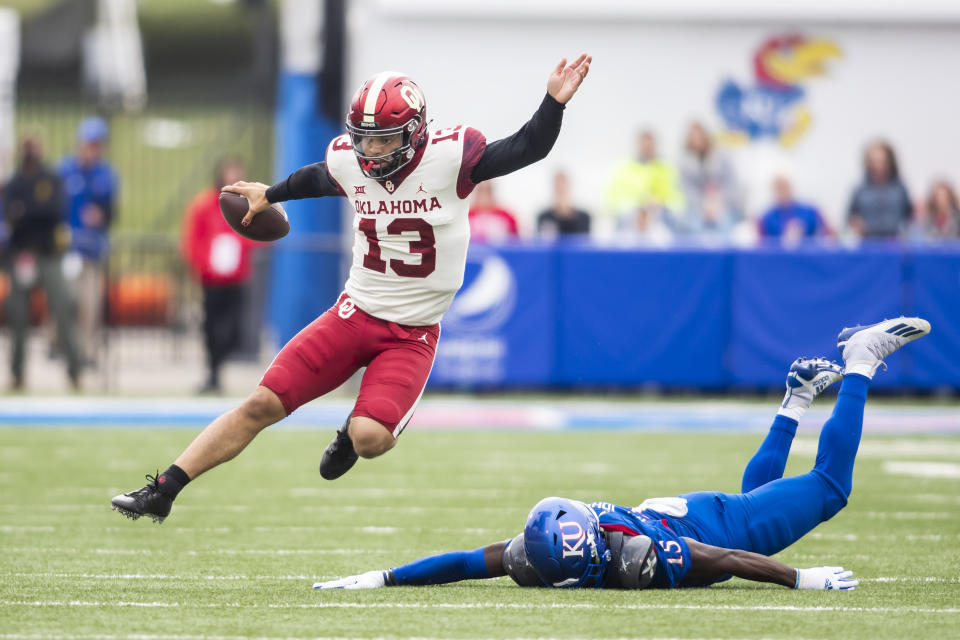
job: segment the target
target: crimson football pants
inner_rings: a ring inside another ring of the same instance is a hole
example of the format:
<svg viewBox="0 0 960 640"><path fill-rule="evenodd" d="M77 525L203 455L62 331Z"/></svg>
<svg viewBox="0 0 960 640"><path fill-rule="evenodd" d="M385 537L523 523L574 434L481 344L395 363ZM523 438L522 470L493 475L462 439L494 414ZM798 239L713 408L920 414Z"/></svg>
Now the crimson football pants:
<svg viewBox="0 0 960 640"><path fill-rule="evenodd" d="M366 367L359 394L351 415L367 417L381 423L397 437L410 420L431 372L440 331L439 325L423 326L406 326L376 318L359 309L346 294L342 294L337 303L300 332L285 345L268 368L260 383L274 392L280 399L288 415L302 405L337 388L362 367Z"/></svg>

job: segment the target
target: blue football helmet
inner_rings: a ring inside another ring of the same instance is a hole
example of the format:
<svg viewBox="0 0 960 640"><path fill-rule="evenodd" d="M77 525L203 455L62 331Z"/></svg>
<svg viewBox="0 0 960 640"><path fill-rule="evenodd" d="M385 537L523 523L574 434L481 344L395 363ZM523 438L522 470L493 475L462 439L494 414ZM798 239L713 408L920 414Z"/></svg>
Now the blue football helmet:
<svg viewBox="0 0 960 640"><path fill-rule="evenodd" d="M556 497L551 497L542 500L534 506L527 518L523 536L523 546L528 560L539 577L547 586L566 588L597 588L601 586L606 568L611 556L599 526L599 518L589 506L580 501Z"/></svg>

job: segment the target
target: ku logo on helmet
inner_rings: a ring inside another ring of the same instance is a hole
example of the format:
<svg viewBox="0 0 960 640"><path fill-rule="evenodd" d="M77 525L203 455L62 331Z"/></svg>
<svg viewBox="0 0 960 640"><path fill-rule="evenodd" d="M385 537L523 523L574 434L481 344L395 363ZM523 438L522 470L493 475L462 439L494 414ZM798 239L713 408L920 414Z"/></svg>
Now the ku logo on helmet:
<svg viewBox="0 0 960 640"><path fill-rule="evenodd" d="M570 556L584 557L584 552L583 546L586 541L586 536L580 524L575 521L562 521L558 523L561 530L562 557L566 558ZM571 531L566 531L569 527Z"/></svg>

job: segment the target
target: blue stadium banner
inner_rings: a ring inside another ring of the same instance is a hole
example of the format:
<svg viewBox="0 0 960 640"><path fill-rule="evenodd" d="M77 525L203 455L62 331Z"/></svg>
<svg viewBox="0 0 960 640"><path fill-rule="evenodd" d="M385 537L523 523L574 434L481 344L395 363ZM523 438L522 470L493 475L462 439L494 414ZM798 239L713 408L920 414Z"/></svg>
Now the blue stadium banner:
<svg viewBox="0 0 960 640"><path fill-rule="evenodd" d="M550 247L534 246L493 246L474 244L469 249L464 282L451 307L444 317L437 355L430 381L431 385L456 387L541 386L549 385L554 365L557 316L554 253Z"/></svg>
<svg viewBox="0 0 960 640"><path fill-rule="evenodd" d="M907 256L906 274L909 314L927 318L931 324L931 334L904 350L904 356L909 358L909 365L905 373L907 385L914 388L931 389L960 389L960 246L938 248L931 247Z"/></svg>
<svg viewBox="0 0 960 640"><path fill-rule="evenodd" d="M643 251L570 246L561 251L559 265L559 362L557 382L564 386L661 386L677 388L721 388L725 383L724 354L729 332L730 256L728 252L703 250Z"/></svg>
<svg viewBox="0 0 960 640"><path fill-rule="evenodd" d="M782 380L791 362L798 357L823 357L840 360L835 338L842 328L871 323L901 315L905 310L902 279L903 255L898 246L891 245L846 249L799 248L790 251L774 248L738 251L734 254L731 309L731 332L728 359L731 386L746 388L767 388ZM905 369L899 363L904 353L894 353L888 360L890 370L876 378L874 386L899 386Z"/></svg>

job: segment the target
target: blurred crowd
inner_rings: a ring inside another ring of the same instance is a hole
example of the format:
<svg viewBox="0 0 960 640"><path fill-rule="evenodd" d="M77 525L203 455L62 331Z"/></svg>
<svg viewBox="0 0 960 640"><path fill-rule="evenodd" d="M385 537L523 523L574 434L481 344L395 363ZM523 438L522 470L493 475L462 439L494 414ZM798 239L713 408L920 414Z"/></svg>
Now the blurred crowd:
<svg viewBox="0 0 960 640"><path fill-rule="evenodd" d="M105 302L105 285L110 227L114 218L117 189L117 175L103 154L109 128L100 117L92 117L82 121L77 129L75 151L61 159L55 166L45 158L41 134L35 132L24 136L19 146L15 172L0 190L0 230L0 259L6 274L4 315L10 330L11 391L24 388L26 339L31 325L48 312L52 321L47 337L51 354L64 360L71 386L79 388L82 368L96 366L97 343ZM40 289L45 295L39 299L31 294Z"/></svg>
<svg viewBox="0 0 960 640"><path fill-rule="evenodd" d="M63 359L71 388L80 390L82 371L98 367L108 300L107 290L110 230L116 216L119 176L104 155L109 126L100 117L89 117L77 127L75 151L54 163L46 158L39 130L25 135L19 143L14 174L0 188L0 296L3 318L10 331L10 392L25 389L26 348L31 326L39 327L51 358ZM210 185L193 198L182 219L182 258L202 289L202 329L207 359L207 373L199 393L217 393L221 391L220 371L227 358L241 346L245 299L252 272L253 243L233 232L220 213L218 200L221 187L246 178L246 167L240 158L223 158L217 163Z"/></svg>
<svg viewBox="0 0 960 640"><path fill-rule="evenodd" d="M852 189L843 220L836 228L826 221L813 194L797 194L792 176L782 173L773 177L765 206L759 211L747 211L741 182L732 158L714 142L714 137L701 122L690 123L678 161L672 164L660 154L656 133L648 129L637 131L634 154L616 164L608 178L600 210L591 212L577 205L572 198L572 176L564 171L555 172L549 204L537 217L528 236L552 239L561 236L597 236L599 226L618 238L657 248L685 242L749 246L773 242L790 246L813 240L842 239L854 243L860 239L896 239L918 245L960 236L960 210L956 191L948 179L934 178L923 197L913 198L902 180L895 150L886 140L869 141L863 154L863 178ZM496 242L522 236L517 216L506 203L496 200L494 183L484 183L475 190L469 218L473 241Z"/></svg>
<svg viewBox="0 0 960 640"><path fill-rule="evenodd" d="M521 218L497 195L497 181L482 182L473 190L469 218L473 243L502 243L517 239L614 238L639 246L662 248L689 242L717 245L752 246L767 242L793 246L813 240L893 239L918 246L960 236L960 212L956 190L947 179L933 178L924 196L913 198L901 177L896 150L885 140L870 141L863 152L861 181L853 186L842 221L832 226L824 217L813 194L797 193L792 176L782 173L772 178L766 205L755 211L746 211L744 191L734 162L701 122L689 125L678 162L672 163L662 156L655 133L647 128L636 133L634 154L614 165L592 212L574 198L575 174L561 170L553 173L551 193L544 197L544 207L533 219ZM74 151L56 161L46 159L39 134L26 134L20 142L15 173L0 189L0 295L3 318L10 330L10 389L15 391L24 388L26 342L31 326L49 320L41 332L51 355L63 360L70 383L78 389L82 370L96 367L108 301L106 289L111 227L117 215L118 176L104 154L109 131L104 120L91 116L77 126ZM221 187L247 177L244 163L238 158L220 158L209 185L191 200L181 220L181 253L202 294L202 328L208 368L199 392L220 392L220 370L229 356L242 350L241 320L248 311L255 246L232 231L219 212L218 198Z"/></svg>

